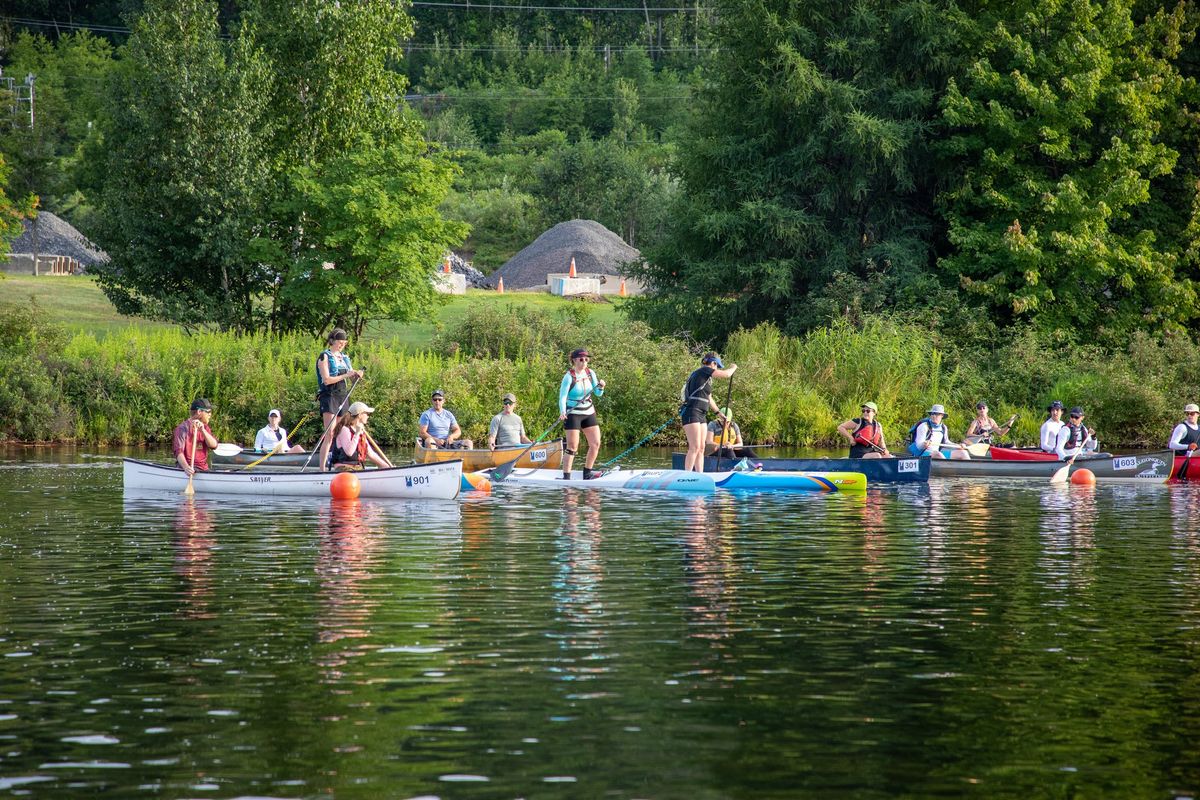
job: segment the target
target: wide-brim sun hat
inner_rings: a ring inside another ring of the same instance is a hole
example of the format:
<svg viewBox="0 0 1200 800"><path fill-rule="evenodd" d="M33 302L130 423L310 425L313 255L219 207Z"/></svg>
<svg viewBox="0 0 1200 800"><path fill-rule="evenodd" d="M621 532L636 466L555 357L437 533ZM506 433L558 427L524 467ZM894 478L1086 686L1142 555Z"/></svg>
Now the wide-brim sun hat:
<svg viewBox="0 0 1200 800"><path fill-rule="evenodd" d="M932 415L933 414L939 414L946 415L946 410L942 404L933 404L929 410L925 413Z"/></svg>
<svg viewBox="0 0 1200 800"><path fill-rule="evenodd" d="M1188 403L1184 408L1184 413L1200 413L1200 406L1194 403Z"/></svg>

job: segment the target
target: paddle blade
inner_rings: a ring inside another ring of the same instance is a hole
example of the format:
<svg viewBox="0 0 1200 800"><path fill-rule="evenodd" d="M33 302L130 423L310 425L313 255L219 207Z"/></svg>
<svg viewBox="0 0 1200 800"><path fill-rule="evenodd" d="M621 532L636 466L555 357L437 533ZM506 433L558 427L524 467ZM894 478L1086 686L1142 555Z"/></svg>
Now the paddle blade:
<svg viewBox="0 0 1200 800"><path fill-rule="evenodd" d="M1050 479L1050 484L1066 484L1068 481L1069 470L1071 465L1072 464L1068 463L1056 470Z"/></svg>
<svg viewBox="0 0 1200 800"><path fill-rule="evenodd" d="M221 443L215 448L214 452L219 456L226 457L236 456L242 452L243 448L237 445L229 443Z"/></svg>
<svg viewBox="0 0 1200 800"><path fill-rule="evenodd" d="M967 452L973 457L981 458L987 456L990 451L991 444L981 442L976 442L967 446Z"/></svg>
<svg viewBox="0 0 1200 800"><path fill-rule="evenodd" d="M193 484L193 476L189 475L188 481L183 493L186 496L190 496L195 494Z"/></svg>

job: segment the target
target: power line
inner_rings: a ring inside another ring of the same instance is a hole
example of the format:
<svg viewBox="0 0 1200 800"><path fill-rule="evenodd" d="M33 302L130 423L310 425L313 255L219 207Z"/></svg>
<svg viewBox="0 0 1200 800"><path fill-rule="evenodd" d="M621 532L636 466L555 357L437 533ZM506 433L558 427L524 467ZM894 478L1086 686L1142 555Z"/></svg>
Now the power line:
<svg viewBox="0 0 1200 800"><path fill-rule="evenodd" d="M540 52L552 52L589 51L619 53L627 52L637 49L649 54L669 52L706 53L716 53L719 49L705 47L701 48L683 45L655 47L630 45L609 46L603 45L544 45L533 43L527 45L509 46L477 45L419 42L413 42L404 44L403 48L425 52L441 51L452 52L515 52L519 53Z"/></svg>
<svg viewBox="0 0 1200 800"><path fill-rule="evenodd" d="M557 96L535 95L466 95L433 93L435 94L413 94L405 95L404 99L408 102L417 102L428 101L432 102L487 101L493 100L501 101L567 102L572 101L610 101L620 99L616 96L610 95L605 96L567 95ZM649 97L638 95L638 102L649 101L685 100L691 99L691 95L680 95Z"/></svg>
<svg viewBox="0 0 1200 800"><path fill-rule="evenodd" d="M417 0L411 4L415 7L450 8L478 11L544 11L567 12L629 12L643 14L650 12L657 13L698 13L707 12L711 9L696 7L627 7L599 6L585 7L518 5L489 3L483 4L464 2L432 2L428 0Z"/></svg>

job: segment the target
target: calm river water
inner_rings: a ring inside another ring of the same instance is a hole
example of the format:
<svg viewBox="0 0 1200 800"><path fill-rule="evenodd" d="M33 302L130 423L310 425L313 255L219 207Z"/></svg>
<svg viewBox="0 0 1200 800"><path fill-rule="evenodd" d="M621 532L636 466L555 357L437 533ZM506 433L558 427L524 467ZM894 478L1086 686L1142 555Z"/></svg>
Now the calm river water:
<svg viewBox="0 0 1200 800"><path fill-rule="evenodd" d="M944 481L917 487L871 489L867 498L792 495L685 497L508 488L447 503L291 501L123 495L118 458L67 451L0 450L0 796L214 798L1176 798L1200 794L1200 486L1053 488L1040 483ZM667 463L661 452L642 454L643 463Z"/></svg>

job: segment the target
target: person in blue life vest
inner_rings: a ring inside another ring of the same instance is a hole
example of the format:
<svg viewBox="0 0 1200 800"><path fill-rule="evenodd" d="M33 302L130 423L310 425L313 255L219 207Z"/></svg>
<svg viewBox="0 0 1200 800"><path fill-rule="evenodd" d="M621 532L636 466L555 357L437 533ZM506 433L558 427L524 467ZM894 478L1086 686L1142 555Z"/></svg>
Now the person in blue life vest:
<svg viewBox="0 0 1200 800"><path fill-rule="evenodd" d="M268 414L268 425L258 431L255 441L255 450L260 452L287 453L305 453L304 447L298 445L291 445L288 440L287 430L281 427L281 412L277 409L271 409Z"/></svg>
<svg viewBox="0 0 1200 800"><path fill-rule="evenodd" d="M1077 406L1070 409L1068 422L1061 426L1057 434L1055 446L1055 451L1060 460L1066 460L1096 449L1095 430L1083 426L1084 410Z"/></svg>
<svg viewBox="0 0 1200 800"><path fill-rule="evenodd" d="M559 394L560 421L564 421L563 478L569 480L574 458L578 450L581 431L588 444L588 450L582 477L586 480L600 477L603 473L593 469L601 443L601 433L592 398L602 396L606 385L605 381L598 379L594 370L589 368L590 354L586 349L579 348L570 353L570 367L560 383Z"/></svg>
<svg viewBox="0 0 1200 800"><path fill-rule="evenodd" d="M1180 451L1192 453L1200 448L1200 406L1194 403L1189 403L1184 408L1185 419L1176 425L1171 434L1168 444L1168 448L1174 451Z"/></svg>
<svg viewBox="0 0 1200 800"><path fill-rule="evenodd" d="M948 428L943 421L946 414L943 404L933 404L925 417L910 429L910 442L907 449L912 456L936 458L951 458L961 460L970 460L970 455L965 449L965 445L951 441Z"/></svg>
<svg viewBox="0 0 1200 800"><path fill-rule="evenodd" d="M350 358L345 352L348 341L347 331L335 327L327 337L326 347L316 360L318 399L322 416L323 431L327 434L322 436L319 462L323 470L327 462L333 439L330 427L335 417L344 412L345 402L355 382L363 377L364 372L353 368Z"/></svg>
<svg viewBox="0 0 1200 800"><path fill-rule="evenodd" d="M871 459L892 457L886 446L882 426L877 420L878 408L874 402L864 402L861 407L861 414L859 418L854 418L841 424L836 430L850 442L849 458L856 459L860 458Z"/></svg>
<svg viewBox="0 0 1200 800"><path fill-rule="evenodd" d="M445 392L437 388L431 395L431 407L422 413L419 419L419 435L426 449L473 449L473 440L462 438L462 431L454 414L445 407Z"/></svg>

